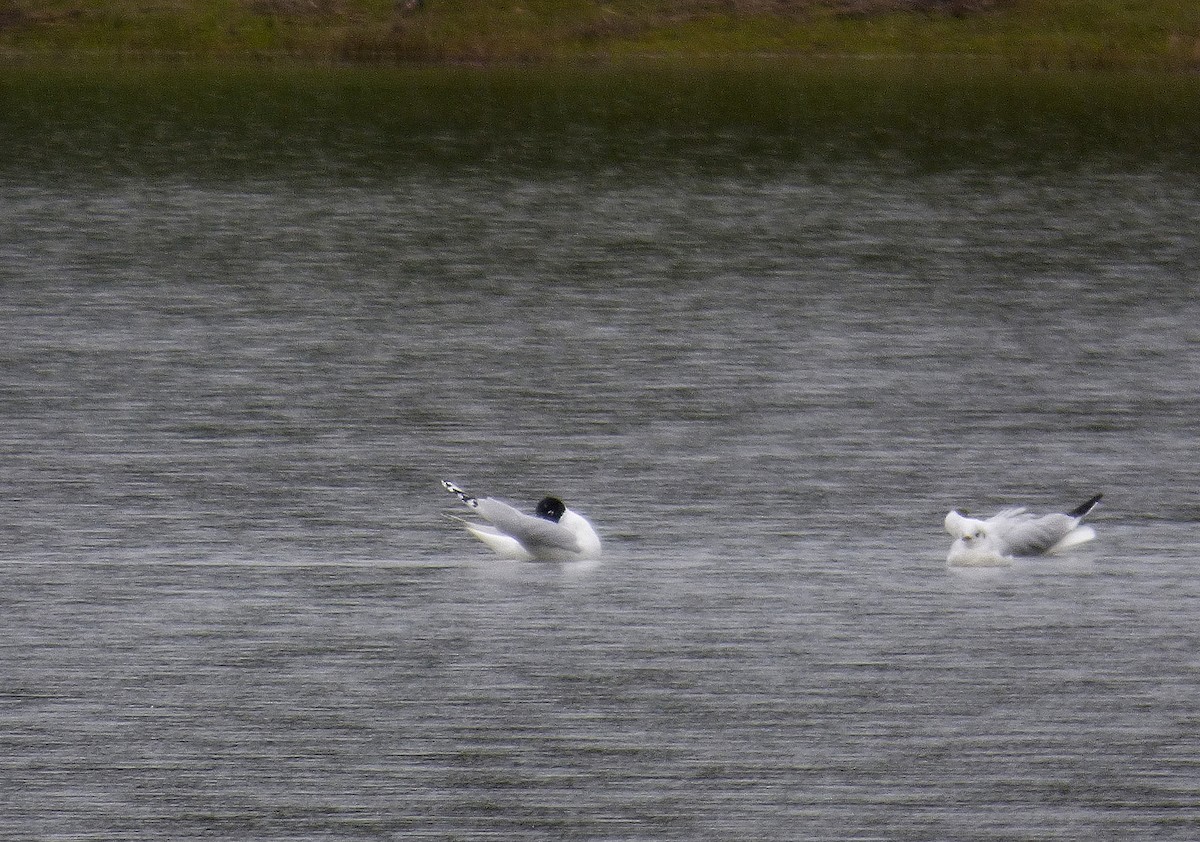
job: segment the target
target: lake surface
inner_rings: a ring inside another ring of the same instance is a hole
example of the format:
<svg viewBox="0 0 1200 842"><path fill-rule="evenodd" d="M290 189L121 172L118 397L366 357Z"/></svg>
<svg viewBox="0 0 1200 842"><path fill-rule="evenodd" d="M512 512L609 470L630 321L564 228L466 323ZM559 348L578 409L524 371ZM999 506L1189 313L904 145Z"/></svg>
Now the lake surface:
<svg viewBox="0 0 1200 842"><path fill-rule="evenodd" d="M9 133L0 142L0 446L4 505L0 610L0 836L38 839L1193 840L1200 836L1200 552L1195 454L1200 433L1200 185L1185 126L1101 109L1090 131L1070 104L1010 119L987 98L921 112L921 90L902 88L904 108L838 113L836 101L895 102L890 81L822 95L809 123L800 79L785 107L699 120L684 86L654 96L688 105L682 118L650 119L615 93L595 107L533 97L552 124L504 123L515 94L476 91L480 116L412 111L411 90L440 90L401 72L408 110L391 111L365 82L312 96L367 104L341 114L246 84L170 106L97 81L44 98L29 78L4 87ZM445 516L466 513L438 486L442 477L525 508L551 492L594 521L606 545L599 562L558 565L499 561ZM947 569L946 510L1067 509L1102 491L1095 542L1061 558L980 570Z"/></svg>

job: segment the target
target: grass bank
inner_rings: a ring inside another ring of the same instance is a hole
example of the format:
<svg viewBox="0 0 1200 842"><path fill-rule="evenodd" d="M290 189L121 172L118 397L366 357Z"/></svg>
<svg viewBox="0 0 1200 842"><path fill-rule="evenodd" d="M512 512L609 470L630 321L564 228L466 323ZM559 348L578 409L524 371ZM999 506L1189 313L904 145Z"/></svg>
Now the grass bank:
<svg viewBox="0 0 1200 842"><path fill-rule="evenodd" d="M951 56L1021 68L1194 70L1200 68L1200 5L1193 0L657 0L189 0L0 0L0 56L9 62L164 61L294 61L306 63L519 63L625 61L650 57L689 62L748 57L914 56L935 60Z"/></svg>
<svg viewBox="0 0 1200 842"><path fill-rule="evenodd" d="M253 181L264 179L345 184L425 172L544 176L557 172L643 179L706 172L770 178L800 170L816 180L866 164L876 172L981 172L1028 178L1085 168L1092 178L1103 172L1178 172L1191 181L1200 166L1200 76L1190 74L1035 72L964 66L915 66L907 62L770 62L701 67L676 64L568 67L519 66L319 67L118 66L98 73L94 68L29 66L0 68L0 183L67 185L114 180Z"/></svg>

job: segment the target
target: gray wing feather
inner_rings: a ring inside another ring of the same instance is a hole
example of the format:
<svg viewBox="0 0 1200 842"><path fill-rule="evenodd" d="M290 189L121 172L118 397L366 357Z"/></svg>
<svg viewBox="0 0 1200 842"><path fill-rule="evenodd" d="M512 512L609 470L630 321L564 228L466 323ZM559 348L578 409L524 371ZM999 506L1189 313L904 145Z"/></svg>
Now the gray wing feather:
<svg viewBox="0 0 1200 842"><path fill-rule="evenodd" d="M490 498L477 499L476 511L500 531L513 537L532 553L536 554L540 548L553 548L576 552L581 551L578 542L571 531L549 520L525 514L503 502Z"/></svg>
<svg viewBox="0 0 1200 842"><path fill-rule="evenodd" d="M1038 518L1017 518L1006 522L993 530L995 535L1007 545L1009 555L1036 555L1044 553L1065 537L1076 526L1076 520L1064 514L1053 514Z"/></svg>

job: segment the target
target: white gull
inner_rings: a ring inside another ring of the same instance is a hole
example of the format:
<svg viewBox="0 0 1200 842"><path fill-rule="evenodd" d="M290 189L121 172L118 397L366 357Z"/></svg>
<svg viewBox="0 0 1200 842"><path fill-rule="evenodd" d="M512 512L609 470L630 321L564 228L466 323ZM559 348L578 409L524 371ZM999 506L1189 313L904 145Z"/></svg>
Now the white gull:
<svg viewBox="0 0 1200 842"><path fill-rule="evenodd" d="M471 534L501 556L517 560L568 561L599 558L601 548L599 536L586 518L566 507L562 500L556 497L545 497L538 504L534 515L528 515L497 499L474 497L449 481L442 481L443 486L488 523L476 523L457 518Z"/></svg>
<svg viewBox="0 0 1200 842"><path fill-rule="evenodd" d="M1094 529L1080 523L1094 508L1103 496L1098 494L1069 512L1037 516L1020 507L1006 509L984 521L965 516L954 510L947 514L944 525L946 532L955 538L947 558L948 564L956 566L991 566L1009 564L1015 556L1034 556L1054 554L1094 539Z"/></svg>

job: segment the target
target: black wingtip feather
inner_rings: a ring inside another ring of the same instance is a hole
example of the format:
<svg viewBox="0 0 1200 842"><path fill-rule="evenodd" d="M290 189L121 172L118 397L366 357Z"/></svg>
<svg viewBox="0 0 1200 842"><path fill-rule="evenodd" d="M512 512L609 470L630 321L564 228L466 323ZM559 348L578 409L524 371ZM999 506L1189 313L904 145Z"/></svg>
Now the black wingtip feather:
<svg viewBox="0 0 1200 842"><path fill-rule="evenodd" d="M445 490L459 498L461 502L471 507L477 507L478 503L477 499L467 493L451 482L443 480L440 482Z"/></svg>
<svg viewBox="0 0 1200 842"><path fill-rule="evenodd" d="M1070 517L1075 518L1081 518L1087 515L1096 505L1102 498L1104 494L1097 494L1086 502L1066 514Z"/></svg>

